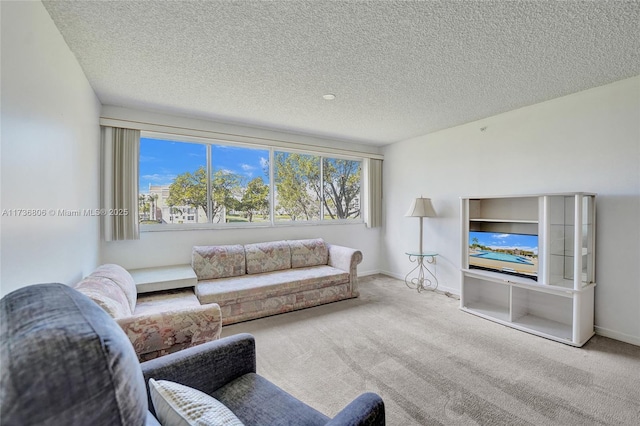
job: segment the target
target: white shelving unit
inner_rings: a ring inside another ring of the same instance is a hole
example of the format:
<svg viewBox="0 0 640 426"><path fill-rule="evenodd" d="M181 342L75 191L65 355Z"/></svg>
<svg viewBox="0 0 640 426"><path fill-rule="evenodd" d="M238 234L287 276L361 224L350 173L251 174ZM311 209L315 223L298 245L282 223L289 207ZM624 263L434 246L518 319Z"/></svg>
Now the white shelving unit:
<svg viewBox="0 0 640 426"><path fill-rule="evenodd" d="M582 346L593 336L594 302L595 194L588 193L564 193L517 196L461 197L462 263L461 310L514 328L574 346ZM509 234L536 235L538 240L537 252L520 250L500 249L510 260L514 254L526 264L509 267L511 263L498 259L503 254L491 254L495 249L470 240L471 231L490 233L494 236ZM477 261L478 256L489 259L482 262Z"/></svg>

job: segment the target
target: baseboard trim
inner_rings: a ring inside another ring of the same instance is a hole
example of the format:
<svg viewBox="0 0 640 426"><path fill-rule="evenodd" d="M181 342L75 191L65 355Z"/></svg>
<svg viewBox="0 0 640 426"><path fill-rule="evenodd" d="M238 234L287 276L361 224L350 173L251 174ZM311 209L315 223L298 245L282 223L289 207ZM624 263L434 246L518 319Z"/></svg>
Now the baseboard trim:
<svg viewBox="0 0 640 426"><path fill-rule="evenodd" d="M595 333L601 336L611 338L617 340L634 345L640 346L640 337L630 335L612 330L597 326L595 326Z"/></svg>
<svg viewBox="0 0 640 426"><path fill-rule="evenodd" d="M374 270L372 271L358 271L358 277L362 277L379 274L382 273L380 270Z"/></svg>
<svg viewBox="0 0 640 426"><path fill-rule="evenodd" d="M439 284L436 292L442 293L448 296L455 295L458 299L460 295L459 289L453 288ZM396 279L400 280L404 282L406 276L397 274L387 271L380 271L379 273Z"/></svg>
<svg viewBox="0 0 640 426"><path fill-rule="evenodd" d="M404 276L387 271L380 271L381 274L394 278L401 280L404 280Z"/></svg>

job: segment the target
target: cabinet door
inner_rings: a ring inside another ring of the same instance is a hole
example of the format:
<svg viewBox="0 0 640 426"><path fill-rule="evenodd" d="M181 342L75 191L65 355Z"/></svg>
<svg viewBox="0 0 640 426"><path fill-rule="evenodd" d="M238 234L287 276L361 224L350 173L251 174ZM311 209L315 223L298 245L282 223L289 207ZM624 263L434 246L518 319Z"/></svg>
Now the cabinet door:
<svg viewBox="0 0 640 426"><path fill-rule="evenodd" d="M581 198L581 208L582 212L580 216L581 220L581 229L579 253L581 257L580 266L580 285L583 287L595 282L595 268L594 264L595 258L594 254L595 238L595 197L591 195L583 195Z"/></svg>
<svg viewBox="0 0 640 426"><path fill-rule="evenodd" d="M594 257L595 199L593 195L577 194L573 195L552 195L544 197L544 219L545 251L542 257L543 269L541 283L568 288L580 289L594 282Z"/></svg>

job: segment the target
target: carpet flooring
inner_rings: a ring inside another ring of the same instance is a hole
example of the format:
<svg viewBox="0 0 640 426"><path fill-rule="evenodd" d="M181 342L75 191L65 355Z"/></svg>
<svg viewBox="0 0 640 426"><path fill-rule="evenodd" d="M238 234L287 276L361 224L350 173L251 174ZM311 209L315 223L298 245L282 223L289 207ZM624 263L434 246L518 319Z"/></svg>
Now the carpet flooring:
<svg viewBox="0 0 640 426"><path fill-rule="evenodd" d="M298 398L329 416L333 416L361 392L372 391L378 393L385 401L387 424L394 425L640 425L640 347L595 335L582 349L573 347L515 330L460 311L459 301L440 293L427 292L419 293L406 287L403 281L381 275L360 278L361 297L357 298L224 327L222 336L246 332L256 337L258 372Z"/></svg>

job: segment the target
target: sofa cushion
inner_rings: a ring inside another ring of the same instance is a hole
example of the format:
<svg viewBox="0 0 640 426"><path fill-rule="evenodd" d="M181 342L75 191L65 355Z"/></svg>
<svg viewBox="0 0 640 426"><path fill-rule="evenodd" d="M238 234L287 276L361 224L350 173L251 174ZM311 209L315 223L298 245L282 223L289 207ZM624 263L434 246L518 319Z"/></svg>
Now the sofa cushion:
<svg viewBox="0 0 640 426"><path fill-rule="evenodd" d="M132 311L127 298L121 287L112 279L93 275L90 275L81 281L73 286L77 290L87 296L95 302L109 314L113 318L119 318L132 315Z"/></svg>
<svg viewBox="0 0 640 426"><path fill-rule="evenodd" d="M135 281L129 272L118 264L105 264L98 267L95 271L91 273L91 276L101 277L110 279L121 288L128 301L132 313L135 310L137 298L137 291Z"/></svg>
<svg viewBox="0 0 640 426"><path fill-rule="evenodd" d="M149 392L157 417L163 425L180 426L198 425L221 426L243 426L242 422L221 402L199 390L170 381L149 379Z"/></svg>
<svg viewBox="0 0 640 426"><path fill-rule="evenodd" d="M143 425L147 416L147 398L145 384L136 354L123 331L109 315L79 292L64 284L40 284L21 288L5 296L0 303L0 363L2 367L2 389L0 401L3 425Z"/></svg>
<svg viewBox="0 0 640 426"><path fill-rule="evenodd" d="M328 262L328 248L325 242L321 237L316 239L294 240L287 241L290 247L291 253L291 260L292 268L306 267L320 265L326 265Z"/></svg>
<svg viewBox="0 0 640 426"><path fill-rule="evenodd" d="M293 294L307 290L332 286L349 281L349 273L326 265L316 266L317 267L301 268L272 272L256 275L251 275L199 282L196 288L196 294L201 304L217 303L222 307L229 304L240 303L253 300L257 300Z"/></svg>
<svg viewBox="0 0 640 426"><path fill-rule="evenodd" d="M241 245L217 245L213 246L194 246L192 250L192 267L197 276L198 280L203 280L244 275L246 271L245 254L245 248Z"/></svg>
<svg viewBox="0 0 640 426"><path fill-rule="evenodd" d="M249 244L245 245L245 250L247 274L256 274L287 269L291 269L291 253L289 245L286 241L275 241L271 242Z"/></svg>
<svg viewBox="0 0 640 426"><path fill-rule="evenodd" d="M167 312L182 311L201 306L192 288L186 289L176 289L142 294L139 298L135 309L132 315L148 315Z"/></svg>

